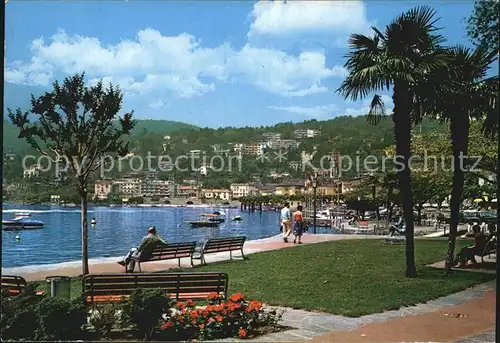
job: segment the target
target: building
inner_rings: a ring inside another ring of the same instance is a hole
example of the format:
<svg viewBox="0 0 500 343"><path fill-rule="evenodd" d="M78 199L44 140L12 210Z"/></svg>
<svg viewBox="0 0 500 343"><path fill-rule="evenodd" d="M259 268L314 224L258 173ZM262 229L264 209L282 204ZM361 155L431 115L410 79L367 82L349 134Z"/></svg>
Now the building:
<svg viewBox="0 0 500 343"><path fill-rule="evenodd" d="M287 196L298 195L302 194L304 188L304 184L299 182L293 182L289 183L276 185L276 187L275 194L281 196Z"/></svg>
<svg viewBox="0 0 500 343"><path fill-rule="evenodd" d="M267 132L269 133L265 133L261 136L266 140L271 142L276 141L281 139L281 133L277 133Z"/></svg>
<svg viewBox="0 0 500 343"><path fill-rule="evenodd" d="M257 190L255 186L248 183L244 183L240 184L231 184L230 188L231 192L231 195L232 199L236 199L247 196L251 195L255 195L257 194Z"/></svg>
<svg viewBox="0 0 500 343"><path fill-rule="evenodd" d="M294 135L296 139L299 139L312 138L317 136L321 133L317 130L309 129L298 129L294 131Z"/></svg>
<svg viewBox="0 0 500 343"><path fill-rule="evenodd" d="M177 188L177 192L176 196L180 198L197 198L199 193L199 189L198 186L194 185L188 185L184 184L182 185L178 185Z"/></svg>
<svg viewBox="0 0 500 343"><path fill-rule="evenodd" d="M270 141L269 143L269 147L276 150L279 149L287 150L294 149L298 148L300 144L298 141L290 139L278 139L280 140Z"/></svg>
<svg viewBox="0 0 500 343"><path fill-rule="evenodd" d="M155 196L169 198L175 196L175 184L173 181L153 180L147 180L142 182L140 186L141 190L141 195L144 197L153 197Z"/></svg>
<svg viewBox="0 0 500 343"><path fill-rule="evenodd" d="M231 200L231 190L229 189L201 189L201 197L207 199L211 199L228 201Z"/></svg>
<svg viewBox="0 0 500 343"><path fill-rule="evenodd" d="M248 155L260 155L264 154L264 149L269 147L269 142L259 142L255 143L245 144L243 147L243 154Z"/></svg>
<svg viewBox="0 0 500 343"><path fill-rule="evenodd" d="M61 202L61 196L59 195L52 195L51 194L50 199L51 204L55 205L59 205Z"/></svg>
<svg viewBox="0 0 500 343"><path fill-rule="evenodd" d="M137 197L141 196L141 180L134 178L125 178L123 179L117 180L113 182L113 186L117 188L116 189L117 193L123 196L132 197Z"/></svg>
<svg viewBox="0 0 500 343"><path fill-rule="evenodd" d="M334 196L342 194L343 187L341 182L337 182L339 183L333 183L319 184L317 188L317 193L318 195L329 196Z"/></svg>
<svg viewBox="0 0 500 343"><path fill-rule="evenodd" d="M112 182L108 180L96 180L94 184L94 193L95 198L99 200L103 200L107 199L112 189Z"/></svg>
<svg viewBox="0 0 500 343"><path fill-rule="evenodd" d="M259 187L258 187L257 191L258 195L263 196L268 196L275 195L276 189L277 184L266 184Z"/></svg>
<svg viewBox="0 0 500 343"><path fill-rule="evenodd" d="M23 174L23 178L25 179L38 178L40 175L41 166L38 164L34 164L36 165L33 165L24 170Z"/></svg>

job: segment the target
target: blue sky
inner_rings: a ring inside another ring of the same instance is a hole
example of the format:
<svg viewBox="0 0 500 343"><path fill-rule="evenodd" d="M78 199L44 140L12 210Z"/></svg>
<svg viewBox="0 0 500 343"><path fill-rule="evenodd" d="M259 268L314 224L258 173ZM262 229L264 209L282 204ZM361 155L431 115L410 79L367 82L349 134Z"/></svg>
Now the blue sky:
<svg viewBox="0 0 500 343"><path fill-rule="evenodd" d="M355 103L344 100L334 93L345 75L343 55L347 52L346 40L350 33L369 33L371 24L382 27L403 11L423 3L406 1L348 1L295 2L207 1L150 2L144 1L18 2L10 0L6 5L6 82L45 88L55 79L86 70L88 83L94 83L98 79L119 84L124 92L124 110L134 109L137 118L177 120L208 127L269 125L285 121L300 121L314 118L326 119L345 114L355 115L366 114L368 99ZM465 31L465 19L472 11L473 1L427 2L435 8L448 43L468 43ZM383 98L390 103L389 93Z"/></svg>

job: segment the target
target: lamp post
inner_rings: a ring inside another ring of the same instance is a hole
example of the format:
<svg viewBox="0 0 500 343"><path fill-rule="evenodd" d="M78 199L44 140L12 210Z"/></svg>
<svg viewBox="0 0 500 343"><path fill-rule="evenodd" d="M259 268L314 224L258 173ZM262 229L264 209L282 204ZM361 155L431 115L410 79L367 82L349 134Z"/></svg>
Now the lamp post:
<svg viewBox="0 0 500 343"><path fill-rule="evenodd" d="M316 199L317 181L317 176L315 175L312 181L313 193L313 221L314 219L313 233L316 234L317 222L317 208Z"/></svg>

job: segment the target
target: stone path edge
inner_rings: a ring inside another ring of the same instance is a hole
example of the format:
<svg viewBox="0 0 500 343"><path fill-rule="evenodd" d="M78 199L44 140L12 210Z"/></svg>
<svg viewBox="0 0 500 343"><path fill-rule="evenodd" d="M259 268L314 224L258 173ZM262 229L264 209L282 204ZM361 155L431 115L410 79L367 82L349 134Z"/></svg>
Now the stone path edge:
<svg viewBox="0 0 500 343"><path fill-rule="evenodd" d="M481 298L485 292L496 289L496 280L490 281L476 285L465 290L442 297L423 303L407 307L403 307L398 310L394 310L357 317L347 317L325 313L313 312L302 310L276 306L267 306L267 307L285 311L282 319L279 324L293 329L264 335L253 339L244 341L261 342L278 342L307 341L331 331L349 331L358 329L361 325L386 321L396 318L423 314L438 311L444 308L460 305L470 300ZM230 338L211 342L244 342L241 340Z"/></svg>

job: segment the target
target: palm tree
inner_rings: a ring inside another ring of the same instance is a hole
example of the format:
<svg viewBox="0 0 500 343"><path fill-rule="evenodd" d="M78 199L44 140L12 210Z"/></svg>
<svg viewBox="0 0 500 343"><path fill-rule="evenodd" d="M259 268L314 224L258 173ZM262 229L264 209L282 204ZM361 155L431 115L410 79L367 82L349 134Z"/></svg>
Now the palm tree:
<svg viewBox="0 0 500 343"><path fill-rule="evenodd" d="M453 171L452 188L450 204L450 229L448 249L446 261L446 272L450 272L454 256L455 244L459 219L460 207L464 190L465 175L463 159L468 154L468 139L470 130L471 120L496 117L498 113L498 76L486 78L487 73L491 65L496 58L496 52L489 52L482 47L472 50L466 47L458 45L448 49L449 63L447 67L438 70L427 78L426 82L422 83L421 92L428 92L425 112L433 114L450 123L450 134L452 143L453 165Z"/></svg>
<svg viewBox="0 0 500 343"><path fill-rule="evenodd" d="M404 218L407 226L406 237L406 277L416 277L414 254L413 200L411 185L411 173L408 162L411 156L411 134L412 124L420 122L422 117L421 106L422 99L419 94L415 92L415 86L423 79L425 75L446 64L446 57L439 45L444 41L444 37L436 33L438 29L435 25L435 11L429 7L424 6L412 9L402 14L387 26L384 33L373 27L375 33L372 38L359 34L352 34L349 41L351 50L347 55L348 61L344 64L350 73L337 91L345 98L349 98L355 101L372 93L393 88L393 99L394 107L392 117L394 124L396 147L396 161L400 167L398 171L398 178L403 200ZM385 114L385 109L381 96L375 95L371 103L371 108L368 116L370 121L374 124L378 123Z"/></svg>

